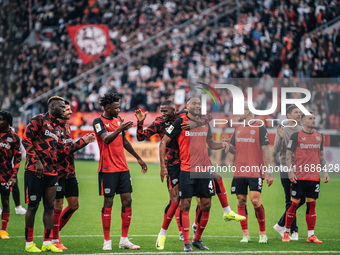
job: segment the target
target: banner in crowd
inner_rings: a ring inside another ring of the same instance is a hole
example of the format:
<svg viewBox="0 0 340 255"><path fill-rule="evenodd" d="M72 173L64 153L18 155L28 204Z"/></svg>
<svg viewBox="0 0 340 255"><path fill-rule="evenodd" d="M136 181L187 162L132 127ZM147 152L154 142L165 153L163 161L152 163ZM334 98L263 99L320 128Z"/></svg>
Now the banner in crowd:
<svg viewBox="0 0 340 255"><path fill-rule="evenodd" d="M68 32L72 42L77 51L79 56L82 60L83 64L87 64L101 56L108 56L114 48L110 40L108 27L106 25L88 24L81 25L69 26L66 28Z"/></svg>

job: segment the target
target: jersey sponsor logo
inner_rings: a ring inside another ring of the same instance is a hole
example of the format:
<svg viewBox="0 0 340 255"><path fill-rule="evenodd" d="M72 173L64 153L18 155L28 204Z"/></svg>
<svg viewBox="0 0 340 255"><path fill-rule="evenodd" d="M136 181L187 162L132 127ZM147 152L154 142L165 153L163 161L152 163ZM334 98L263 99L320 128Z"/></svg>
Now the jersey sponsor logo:
<svg viewBox="0 0 340 255"><path fill-rule="evenodd" d="M174 126L172 125L167 128L166 129L166 130L168 134L171 134L174 129Z"/></svg>
<svg viewBox="0 0 340 255"><path fill-rule="evenodd" d="M70 138L68 139L63 139L63 143L71 143L72 141L72 139Z"/></svg>
<svg viewBox="0 0 340 255"><path fill-rule="evenodd" d="M185 136L202 137L207 136L207 132L195 132L185 131Z"/></svg>
<svg viewBox="0 0 340 255"><path fill-rule="evenodd" d="M320 144L305 144L301 143L300 146L300 148L305 149L318 149L320 148Z"/></svg>
<svg viewBox="0 0 340 255"><path fill-rule="evenodd" d="M7 140L8 142L12 142L14 140L10 137L8 137Z"/></svg>
<svg viewBox="0 0 340 255"><path fill-rule="evenodd" d="M98 123L96 124L95 125L95 129L97 133L101 131L102 129L100 124Z"/></svg>
<svg viewBox="0 0 340 255"><path fill-rule="evenodd" d="M0 148L1 147L8 149L8 150L12 148L11 147L9 144L1 142L0 144Z"/></svg>
<svg viewBox="0 0 340 255"><path fill-rule="evenodd" d="M48 130L46 130L45 133L45 135L53 138L57 141L59 140L58 136Z"/></svg>
<svg viewBox="0 0 340 255"><path fill-rule="evenodd" d="M251 137L252 138L236 138L237 143L238 142L242 142L255 143L255 139Z"/></svg>

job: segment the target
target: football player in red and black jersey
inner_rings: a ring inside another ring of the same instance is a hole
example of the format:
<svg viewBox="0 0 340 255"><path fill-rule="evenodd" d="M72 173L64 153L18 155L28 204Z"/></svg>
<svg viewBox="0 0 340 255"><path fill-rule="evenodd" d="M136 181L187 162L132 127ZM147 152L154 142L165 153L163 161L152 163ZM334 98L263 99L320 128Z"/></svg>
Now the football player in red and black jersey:
<svg viewBox="0 0 340 255"><path fill-rule="evenodd" d="M13 132L11 128L13 120L12 116L9 112L5 111L0 111L0 188L1 200L3 208L2 217L2 221L0 235L0 239L9 239L9 235L6 231L10 213L9 201L10 189L16 182L17 178L17 174L21 161L20 140L19 135Z"/></svg>
<svg viewBox="0 0 340 255"><path fill-rule="evenodd" d="M178 144L175 138L166 147L166 168L167 172L161 172L161 178L162 182L166 176L168 189L169 191L170 201L165 210L162 226L156 242L156 247L159 251L164 249L165 241L167 234L167 230L175 213L178 227L180 234L180 240L183 241L182 228L180 224L179 190L178 188L180 168L180 161ZM186 116L187 111L176 112L174 102L170 100L166 100L161 103L160 108L161 116L156 118L150 126L143 131L143 123L147 115L147 112L143 113L139 108L135 112L137 120L137 137L138 141L143 141L149 138L155 134L157 134L162 138L172 123L179 117ZM239 220L245 218L232 212L229 206L225 189L221 175L213 172L216 191L223 209L226 220ZM181 125L182 129L189 130L208 123L212 120L212 116L209 114L205 116L201 115L199 119L187 121ZM197 220L200 216L200 209L199 200L198 198L196 212L196 218L193 226L194 234L197 228Z"/></svg>
<svg viewBox="0 0 340 255"><path fill-rule="evenodd" d="M315 126L315 118L314 114L308 115L303 114L301 118L303 126L302 130L293 134L290 138L287 148L286 159L287 165L290 169L288 174L289 178L292 183L292 190L291 205L287 211L286 216L285 232L282 239L283 242L290 242L290 237L289 235L291 226L296 216L296 211L299 205L301 198L305 195L307 208L306 213L306 219L308 230L308 234L307 243L323 243L314 234L314 230L316 222L316 199L318 198L320 189L320 172L323 171L324 179L324 183L328 183L329 179L326 167L326 162L323 147L323 136L314 130ZM295 155L294 166L292 164L293 155Z"/></svg>
<svg viewBox="0 0 340 255"><path fill-rule="evenodd" d="M100 153L100 158L98 170L99 194L104 196L104 204L102 210L102 220L104 236L103 250L112 250L112 246L110 236L111 215L113 200L115 194L120 194L122 205L121 213L122 223L121 237L119 245L120 249L141 249L138 245L132 244L128 239L128 232L131 220L132 210L131 205L132 201L131 197L132 187L130 175L124 152L124 148L135 157L142 168L142 173L146 173L147 169L147 165L135 151L125 136L125 132L133 125L132 121L125 122L118 115L120 111L120 97L115 92L108 92L100 100L100 104L104 109L103 115L93 121L93 126L95 131Z"/></svg>
<svg viewBox="0 0 340 255"><path fill-rule="evenodd" d="M191 252L192 248L189 239L189 230L190 226L189 217L189 213L191 202L191 198L195 195L200 198L200 202L201 212L198 221L198 225L196 233L193 239L193 245L202 250L210 250L205 246L201 240L202 233L208 221L211 204L211 198L215 193L212 177L210 173L202 178L200 170L198 173L200 178L191 178L191 173L195 172L197 166L207 167L211 166L207 149L207 143L209 148L215 150L228 147L226 143L218 143L213 140L209 124L203 125L190 130L183 130L181 125L189 120L198 120L200 115L201 103L198 98L190 98L187 103L188 113L181 117L177 118L167 130L165 135L160 143L159 153L160 157L161 172L167 172L165 159L166 147L172 140L176 139L179 146L180 164L179 191L181 206L181 217L182 229L184 240L184 252Z"/></svg>
<svg viewBox="0 0 340 255"><path fill-rule="evenodd" d="M244 109L244 114L239 116L239 121L245 125L241 125L236 128L230 142L231 145L229 151L235 155L234 165L235 169L232 184L231 194L237 194L238 206L238 213L246 217L246 220L240 222L243 234L243 238L240 242L250 242L250 238L248 228L248 219L246 207L247 203L248 185L249 187L249 191L250 199L255 210L257 219L259 226L259 243L264 244L268 242L265 225L265 212L261 200L262 185L265 173L262 166L266 166L269 170L270 159L268 134L266 128L255 121L251 121L254 117L246 105ZM269 187L273 182L272 173L268 172L266 180Z"/></svg>
<svg viewBox="0 0 340 255"><path fill-rule="evenodd" d="M60 138L58 131L59 118L63 118L65 107L64 99L55 95L48 100L48 112L45 114L41 114L33 117L26 127L24 134L23 143L26 150L25 179L25 196L28 206L25 218L25 228L26 246L25 250L29 252L39 252L43 251L60 252L63 251L53 245L51 241L51 232L53 228L54 216L54 204L58 183L58 151ZM44 241L41 251L33 241L33 234L35 215L40 203L41 198L43 198L44 211L43 215L44 229Z"/></svg>
<svg viewBox="0 0 340 255"><path fill-rule="evenodd" d="M63 153L58 153L58 185L55 203L54 214L53 237L52 242L57 247L63 250L67 250L67 248L60 242L59 233L74 213L79 207L79 197L78 182L75 173L74 157L73 153L83 148L88 144L95 141L95 133L85 135L76 142L73 142L71 135L71 130L69 124L65 122L69 120L72 113L69 102L65 100L65 110L63 118L57 118L60 123L58 126L61 140L61 142L65 144L71 144L74 146L70 146L70 150L68 150ZM68 205L63 209L64 196L66 198Z"/></svg>

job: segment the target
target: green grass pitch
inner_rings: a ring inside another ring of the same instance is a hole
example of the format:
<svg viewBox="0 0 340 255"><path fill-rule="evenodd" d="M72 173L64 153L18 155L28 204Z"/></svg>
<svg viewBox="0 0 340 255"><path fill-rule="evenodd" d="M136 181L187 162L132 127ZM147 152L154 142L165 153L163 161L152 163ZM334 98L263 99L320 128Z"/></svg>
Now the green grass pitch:
<svg viewBox="0 0 340 255"><path fill-rule="evenodd" d="M169 228L164 252L158 252L155 248L155 244L162 222L164 209L168 202L168 195L166 184L159 181L159 164L148 164L149 168L148 173L143 175L138 164L134 163L129 164L133 182L132 205L133 212L129 235L132 242L141 246L140 251L119 250L118 245L121 227L120 210L121 206L119 196L114 201L112 215L111 232L113 247L111 252L102 251L103 237L101 219L101 210L104 198L98 195L97 172L98 163L90 161L77 161L76 166L80 192L80 208L72 217L61 233L61 239L65 246L70 249L63 254L115 254L119 253L132 254L170 254L183 252L183 243L179 241L176 223L174 219ZM322 253L326 254L340 252L340 196L339 179L331 179L328 184L321 184L320 198L317 202L317 220L315 233L324 244L306 244L307 230L305 219L305 205L298 210L297 216L300 240L287 243L282 243L279 235L273 230L273 226L281 216L284 210L284 196L281 184L279 179L274 179L274 184L270 187L264 186L262 200L266 214L266 224L269 241L267 245L258 245L258 226L252 206L248 204L249 228L252 242L247 244L240 243L242 232L239 223L233 222L225 223L222 219L222 210L217 196L212 199L212 207L209 221L202 238L205 244L210 248L210 252L201 252L211 254L234 254L257 253L274 254L307 253L311 254ZM10 240L0 240L0 254L25 254L24 249L25 244L24 231L24 216L15 214L13 201L11 197L11 214L7 230L10 235ZM40 248L42 244L43 227L42 218L43 207L41 203L35 219L34 240ZM230 195L230 179L224 179L230 205L233 210L237 212L236 195ZM23 162L22 162L19 175L19 180L22 202L24 197ZM189 220L193 223L196 203L193 199Z"/></svg>

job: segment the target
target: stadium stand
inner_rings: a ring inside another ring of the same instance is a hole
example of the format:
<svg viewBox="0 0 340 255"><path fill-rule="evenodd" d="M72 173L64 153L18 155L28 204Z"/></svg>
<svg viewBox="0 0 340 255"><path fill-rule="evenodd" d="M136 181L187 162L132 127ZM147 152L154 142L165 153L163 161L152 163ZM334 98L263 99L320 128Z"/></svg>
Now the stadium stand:
<svg viewBox="0 0 340 255"><path fill-rule="evenodd" d="M223 16L230 7L237 5L242 6L243 1L231 2L196 20L191 24L180 29L173 29L158 38L158 43L153 43L130 52L125 58L120 59L109 67L97 70L78 82L73 83L61 91L62 95L71 100L73 108L81 112L100 111L97 99L107 91L114 89L122 95L122 111L132 111L138 106L150 111L156 111L161 101L167 98L173 99L175 90L184 89L188 95L190 85L198 80L211 84L219 82L224 83L236 78L251 78L256 95L258 109L265 109L270 103L272 86L303 86L312 91L312 99L310 103L317 113L318 127L322 129L339 128L340 105L336 103L340 98L340 89L338 84L340 79L340 28L336 27L327 33L321 28L340 16L339 1L313 1L301 0L269 1L253 1L231 14ZM62 85L76 76L92 69L175 25L181 24L195 17L204 11L223 2L215 0L208 1L180 0L150 2L146 1L79 1L28 1L24 3L17 1L1 1L0 6L1 25L0 30L0 80L3 88L0 92L1 109L9 109L14 115L19 116L19 108L45 92ZM87 65L82 65L65 29L65 26L85 23L106 24L110 30L110 36L115 48L108 58L101 57ZM39 102L30 106L30 116L46 111L46 105ZM226 110L230 108L230 96L226 93L221 96ZM277 84L275 78L285 78ZM316 81L311 78L330 78ZM160 47L162 41L169 42L164 46ZM215 22L206 23L211 17ZM142 52L148 52L145 56L141 57ZM35 36L30 38L33 30Z"/></svg>

